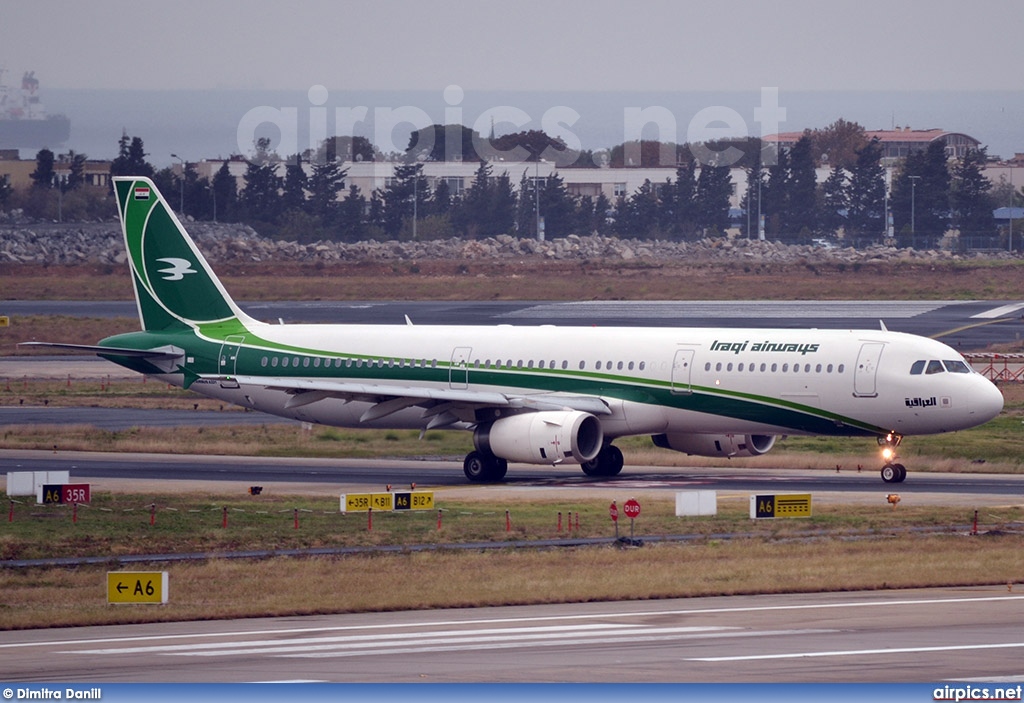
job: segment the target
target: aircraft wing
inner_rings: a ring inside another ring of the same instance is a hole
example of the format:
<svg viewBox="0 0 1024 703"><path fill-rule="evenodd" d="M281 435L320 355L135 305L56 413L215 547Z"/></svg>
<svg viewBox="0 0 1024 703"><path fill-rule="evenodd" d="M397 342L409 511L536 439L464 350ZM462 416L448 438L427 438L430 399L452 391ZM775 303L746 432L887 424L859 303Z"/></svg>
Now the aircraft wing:
<svg viewBox="0 0 1024 703"><path fill-rule="evenodd" d="M425 409L425 417L434 416L429 428L455 423L442 420L462 415L457 411L490 408L511 408L535 410L578 410L598 415L611 414L609 406L598 396L558 394L554 393L520 394L387 384L359 383L313 379L296 379L256 376L221 376L213 377L203 375L205 379L237 382L242 385L260 386L267 389L285 391L292 396L285 405L286 409L296 408L329 398L372 403L359 419L364 422L377 420L404 409L419 406Z"/></svg>

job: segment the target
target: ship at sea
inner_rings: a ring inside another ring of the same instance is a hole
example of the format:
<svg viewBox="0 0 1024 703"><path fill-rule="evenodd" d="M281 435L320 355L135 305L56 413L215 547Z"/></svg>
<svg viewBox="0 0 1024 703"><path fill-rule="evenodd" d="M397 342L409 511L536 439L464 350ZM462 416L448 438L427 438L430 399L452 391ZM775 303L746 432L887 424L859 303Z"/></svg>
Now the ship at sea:
<svg viewBox="0 0 1024 703"><path fill-rule="evenodd" d="M67 141L70 136L70 121L65 115L49 115L39 98L39 81L35 77L33 72L27 72L23 75L20 89L8 85L5 79L6 69L0 67L0 149L7 149L56 147Z"/></svg>

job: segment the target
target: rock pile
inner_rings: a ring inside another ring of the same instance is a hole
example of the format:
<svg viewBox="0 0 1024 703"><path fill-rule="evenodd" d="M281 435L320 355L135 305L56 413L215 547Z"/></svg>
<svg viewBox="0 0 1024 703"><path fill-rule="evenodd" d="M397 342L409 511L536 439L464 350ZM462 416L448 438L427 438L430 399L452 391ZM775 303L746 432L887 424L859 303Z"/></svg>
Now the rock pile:
<svg viewBox="0 0 1024 703"><path fill-rule="evenodd" d="M538 258L549 260L621 262L642 261L789 263L850 264L893 261L913 261L921 263L979 257L994 258L1015 258L1008 253L958 254L944 250L916 250L877 245L862 249L790 244L742 239L705 239L693 242L623 239L596 235L568 237L541 242L505 235L479 240L452 239L425 241L365 241L354 243L320 242L306 244L262 238L247 225L194 222L188 227L200 248L212 262L318 262L452 260L515 260ZM126 257L120 231L116 223L24 224L0 227L0 263L63 264L83 263L124 264Z"/></svg>

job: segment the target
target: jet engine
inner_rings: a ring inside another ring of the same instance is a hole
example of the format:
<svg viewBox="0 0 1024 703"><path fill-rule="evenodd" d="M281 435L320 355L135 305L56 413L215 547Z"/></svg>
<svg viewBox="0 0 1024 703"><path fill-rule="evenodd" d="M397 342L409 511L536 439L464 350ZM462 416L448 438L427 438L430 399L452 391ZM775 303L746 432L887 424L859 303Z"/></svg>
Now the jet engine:
<svg viewBox="0 0 1024 703"><path fill-rule="evenodd" d="M603 431L599 420L593 415L580 411L544 411L511 415L477 427L474 433L474 444L478 451L491 454L509 461L536 464L581 463L593 460L598 454L603 444Z"/></svg>
<svg viewBox="0 0 1024 703"><path fill-rule="evenodd" d="M681 433L653 435L652 440L656 446L693 455L716 457L747 457L765 454L772 449L776 440L776 435L720 435Z"/></svg>

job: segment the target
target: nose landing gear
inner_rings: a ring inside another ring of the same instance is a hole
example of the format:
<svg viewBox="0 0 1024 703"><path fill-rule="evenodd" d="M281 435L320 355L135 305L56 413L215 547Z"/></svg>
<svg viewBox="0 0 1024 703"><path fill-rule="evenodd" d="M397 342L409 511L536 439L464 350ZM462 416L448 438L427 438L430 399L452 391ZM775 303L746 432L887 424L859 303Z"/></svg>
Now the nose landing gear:
<svg viewBox="0 0 1024 703"><path fill-rule="evenodd" d="M906 479L907 473L905 466L895 461L897 458L896 449L902 441L902 435L892 432L883 437L879 437L878 442L882 449L882 457L885 463L881 470L881 476L884 482L889 483L901 483Z"/></svg>

